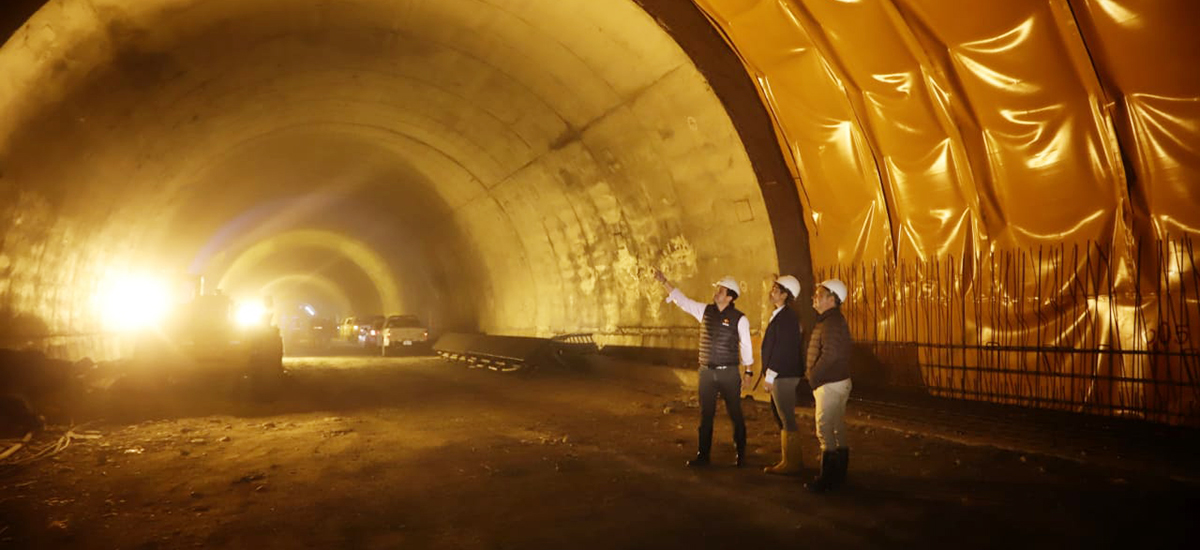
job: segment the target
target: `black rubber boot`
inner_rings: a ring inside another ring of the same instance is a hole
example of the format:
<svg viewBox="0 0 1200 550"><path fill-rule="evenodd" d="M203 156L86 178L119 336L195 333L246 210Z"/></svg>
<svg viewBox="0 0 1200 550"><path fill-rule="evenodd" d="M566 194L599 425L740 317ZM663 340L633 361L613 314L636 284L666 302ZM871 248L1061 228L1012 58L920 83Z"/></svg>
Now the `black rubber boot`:
<svg viewBox="0 0 1200 550"><path fill-rule="evenodd" d="M736 450L736 456L735 467L743 467L745 464L747 440L746 435L746 431L744 423L734 426L734 439Z"/></svg>
<svg viewBox="0 0 1200 550"><path fill-rule="evenodd" d="M834 481L834 486L840 486L846 481L849 459L849 447L841 447L835 450L837 457L837 475Z"/></svg>
<svg viewBox="0 0 1200 550"><path fill-rule="evenodd" d="M712 426L708 423L703 423L698 430L698 451L696 456L687 462L688 467L698 467L710 465L710 453L712 441Z"/></svg>
<svg viewBox="0 0 1200 550"><path fill-rule="evenodd" d="M811 492L816 493L822 493L834 487L838 469L838 456L836 451L826 451L822 453L820 474L807 485L807 489Z"/></svg>

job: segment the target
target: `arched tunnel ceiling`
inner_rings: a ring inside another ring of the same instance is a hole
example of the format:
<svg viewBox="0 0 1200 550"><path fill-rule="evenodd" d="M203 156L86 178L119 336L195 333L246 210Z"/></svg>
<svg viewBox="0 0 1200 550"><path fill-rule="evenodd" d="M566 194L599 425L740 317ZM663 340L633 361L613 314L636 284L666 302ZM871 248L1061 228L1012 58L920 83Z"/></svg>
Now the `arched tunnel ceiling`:
<svg viewBox="0 0 1200 550"><path fill-rule="evenodd" d="M657 265L706 293L707 282L731 272L756 286L778 268L775 240L756 170L721 101L680 46L635 2L397 1L296 2L290 1L69 0L44 5L0 50L0 157L5 197L6 312L37 317L54 332L97 330L87 302L107 273L146 270L191 270L232 287L259 285L298 274L347 286L366 276L379 302L375 310L414 309L444 319L444 327L476 327L490 332L545 335L575 330L620 331L672 326L648 270ZM371 261L350 251L364 248L383 261L399 295L393 299ZM328 251L330 270L290 256L310 256L314 249ZM330 243L287 238L295 234L333 236ZM364 293L345 292L344 299L363 309ZM758 300L742 306L759 315Z"/></svg>

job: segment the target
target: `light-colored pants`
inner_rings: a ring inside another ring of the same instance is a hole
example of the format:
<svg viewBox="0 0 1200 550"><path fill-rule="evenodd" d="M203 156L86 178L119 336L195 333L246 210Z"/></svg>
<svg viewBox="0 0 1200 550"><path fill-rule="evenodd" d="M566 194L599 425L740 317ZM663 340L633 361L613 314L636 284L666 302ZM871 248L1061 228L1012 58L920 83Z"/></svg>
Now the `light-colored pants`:
<svg viewBox="0 0 1200 550"><path fill-rule="evenodd" d="M852 388L852 384L850 378L842 381L831 383L827 383L817 388L813 393L816 405L815 414L816 432L822 451L833 451L839 448L848 447L847 431L844 418L847 401Z"/></svg>
<svg viewBox="0 0 1200 550"><path fill-rule="evenodd" d="M798 377L790 377L786 378L776 378L771 388L770 393L777 423L781 429L792 432L798 431L795 412L797 387L802 379Z"/></svg>

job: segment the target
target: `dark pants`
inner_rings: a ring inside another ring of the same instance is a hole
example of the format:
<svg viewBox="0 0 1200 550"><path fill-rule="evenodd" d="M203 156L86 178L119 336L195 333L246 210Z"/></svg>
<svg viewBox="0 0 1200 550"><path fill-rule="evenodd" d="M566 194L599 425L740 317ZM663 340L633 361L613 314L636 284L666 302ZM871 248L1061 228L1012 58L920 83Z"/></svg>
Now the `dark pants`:
<svg viewBox="0 0 1200 550"><path fill-rule="evenodd" d="M746 429L741 406L741 378L738 366L732 366L721 369L702 366L699 370L699 399L701 410L701 422L698 430L699 436L699 454L706 456L711 452L713 425L718 394L723 397L733 428L734 441L739 454L744 452L746 445Z"/></svg>

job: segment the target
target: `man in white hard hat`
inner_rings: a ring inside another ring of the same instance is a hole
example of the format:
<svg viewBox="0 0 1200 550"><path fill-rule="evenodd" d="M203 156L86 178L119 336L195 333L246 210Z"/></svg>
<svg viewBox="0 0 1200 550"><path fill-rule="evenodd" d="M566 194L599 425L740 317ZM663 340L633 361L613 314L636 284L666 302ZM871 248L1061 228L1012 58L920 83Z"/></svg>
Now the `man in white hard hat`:
<svg viewBox="0 0 1200 550"><path fill-rule="evenodd" d="M850 362L852 343L847 322L840 309L848 295L847 286L840 280L830 279L817 286L811 302L818 315L808 346L806 376L812 389L816 405L815 419L817 436L822 450L820 474L807 486L811 492L823 492L839 485L845 478L849 457L846 425L844 419L846 405L852 386L850 378Z"/></svg>
<svg viewBox="0 0 1200 550"><path fill-rule="evenodd" d="M746 449L746 429L741 407L741 390L743 379L749 383L753 361L748 318L733 306L740 293L740 286L733 277L725 277L716 283L712 303L706 304L691 300L665 278L660 270L655 270L655 277L669 292L668 300L700 321L699 364L699 399L701 407L701 421L698 431L698 453L687 465L692 467L707 466L710 462L710 453L717 396L723 397L732 424L736 453L736 467L744 466Z"/></svg>
<svg viewBox="0 0 1200 550"><path fill-rule="evenodd" d="M764 373L763 383L770 394L775 420L780 430L781 458L780 462L763 470L767 473L789 475L799 474L802 467L801 442L795 412L797 387L805 375L801 356L802 344L802 330L797 312L790 306L800 291L800 283L794 276L784 275L776 279L769 294L769 299L775 308L764 334L761 350Z"/></svg>

